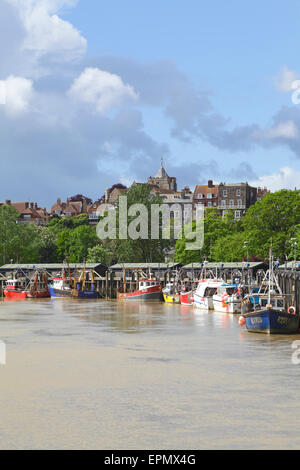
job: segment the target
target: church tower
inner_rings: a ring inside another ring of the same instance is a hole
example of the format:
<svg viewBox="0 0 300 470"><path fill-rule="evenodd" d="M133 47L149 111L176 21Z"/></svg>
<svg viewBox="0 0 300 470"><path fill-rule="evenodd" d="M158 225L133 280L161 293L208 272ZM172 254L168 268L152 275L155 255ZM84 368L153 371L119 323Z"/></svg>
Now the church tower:
<svg viewBox="0 0 300 470"><path fill-rule="evenodd" d="M176 177L169 177L164 167L163 162L163 157L161 160L161 166L157 173L155 177L150 176L148 179L148 184L157 186L162 190L170 190L176 192L177 190L177 186Z"/></svg>

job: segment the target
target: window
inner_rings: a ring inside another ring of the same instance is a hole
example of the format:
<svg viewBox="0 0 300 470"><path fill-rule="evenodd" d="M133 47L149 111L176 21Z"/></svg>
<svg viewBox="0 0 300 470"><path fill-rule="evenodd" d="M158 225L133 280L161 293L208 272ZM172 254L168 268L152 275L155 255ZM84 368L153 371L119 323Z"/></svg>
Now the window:
<svg viewBox="0 0 300 470"><path fill-rule="evenodd" d="M239 208L241 208L243 204L242 205L243 201L240 199L236 202L239 204L237 204Z"/></svg>
<svg viewBox="0 0 300 470"><path fill-rule="evenodd" d="M212 194L210 193L208 193L207 196L208 199L212 199Z"/></svg>
<svg viewBox="0 0 300 470"><path fill-rule="evenodd" d="M198 199L203 199L203 194L199 193L198 195Z"/></svg>
<svg viewBox="0 0 300 470"><path fill-rule="evenodd" d="M226 202L227 201L223 200L221 202L221 207L226 207Z"/></svg>
<svg viewBox="0 0 300 470"><path fill-rule="evenodd" d="M212 202L209 201L207 204L208 207L212 207Z"/></svg>
<svg viewBox="0 0 300 470"><path fill-rule="evenodd" d="M229 207L234 207L234 200L230 200L229 203Z"/></svg>
<svg viewBox="0 0 300 470"><path fill-rule="evenodd" d="M223 196L226 197L227 195L227 190L223 190Z"/></svg>
<svg viewBox="0 0 300 470"><path fill-rule="evenodd" d="M241 196L241 191L242 190L238 189L236 191L236 196Z"/></svg>
<svg viewBox="0 0 300 470"><path fill-rule="evenodd" d="M241 211L240 210L236 210L235 213L235 219L240 219L241 217Z"/></svg>

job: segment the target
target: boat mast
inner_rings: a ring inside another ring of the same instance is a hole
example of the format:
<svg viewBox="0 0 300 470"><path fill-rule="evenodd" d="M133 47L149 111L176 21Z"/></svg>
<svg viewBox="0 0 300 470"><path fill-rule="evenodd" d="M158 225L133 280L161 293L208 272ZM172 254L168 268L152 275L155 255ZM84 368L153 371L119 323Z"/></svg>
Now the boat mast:
<svg viewBox="0 0 300 470"><path fill-rule="evenodd" d="M273 271L272 254L272 246L271 244L269 255L269 281L268 298L268 302L269 308L271 305L271 276L273 280Z"/></svg>

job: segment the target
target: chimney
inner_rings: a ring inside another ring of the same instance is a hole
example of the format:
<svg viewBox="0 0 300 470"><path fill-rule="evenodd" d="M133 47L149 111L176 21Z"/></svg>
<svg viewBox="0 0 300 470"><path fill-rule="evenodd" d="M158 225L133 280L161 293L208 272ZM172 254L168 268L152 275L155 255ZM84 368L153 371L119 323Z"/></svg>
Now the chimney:
<svg viewBox="0 0 300 470"><path fill-rule="evenodd" d="M34 203L32 201L30 204L30 208L33 209L34 207Z"/></svg>
<svg viewBox="0 0 300 470"><path fill-rule="evenodd" d="M25 209L28 209L29 207L29 202L25 202Z"/></svg>
<svg viewBox="0 0 300 470"><path fill-rule="evenodd" d="M105 201L107 204L109 197L109 189L106 189L105 192Z"/></svg>
<svg viewBox="0 0 300 470"><path fill-rule="evenodd" d="M38 209L38 205L36 201L35 204L35 209Z"/></svg>
<svg viewBox="0 0 300 470"><path fill-rule="evenodd" d="M57 200L57 204L60 205L61 205L61 200L59 197Z"/></svg>
<svg viewBox="0 0 300 470"><path fill-rule="evenodd" d="M208 188L212 188L213 186L213 181L212 180L208 180Z"/></svg>

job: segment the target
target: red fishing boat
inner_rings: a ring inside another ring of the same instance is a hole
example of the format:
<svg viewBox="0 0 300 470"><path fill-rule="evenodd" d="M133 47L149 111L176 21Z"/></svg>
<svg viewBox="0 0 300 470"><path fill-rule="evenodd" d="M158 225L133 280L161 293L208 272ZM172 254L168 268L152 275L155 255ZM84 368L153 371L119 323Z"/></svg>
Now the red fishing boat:
<svg viewBox="0 0 300 470"><path fill-rule="evenodd" d="M19 279L14 276L14 278L10 280L7 280L5 286L3 290L4 296L8 298L20 299L35 298L46 298L50 297L50 295L47 284L48 284L46 273L40 273L36 272L33 278L29 281L25 279Z"/></svg>
<svg viewBox="0 0 300 470"><path fill-rule="evenodd" d="M182 291L180 295L180 303L183 305L192 305L193 303L193 291Z"/></svg>
<svg viewBox="0 0 300 470"><path fill-rule="evenodd" d="M162 290L161 283L157 281L149 279L145 279L140 281L138 290L131 292L125 292L117 294L117 300L125 300L136 301L134 300L143 301L147 301L162 300Z"/></svg>
<svg viewBox="0 0 300 470"><path fill-rule="evenodd" d="M24 281L18 279L14 279L6 281L3 291L5 297L11 298L22 299L26 299L28 291L26 290L26 286Z"/></svg>

